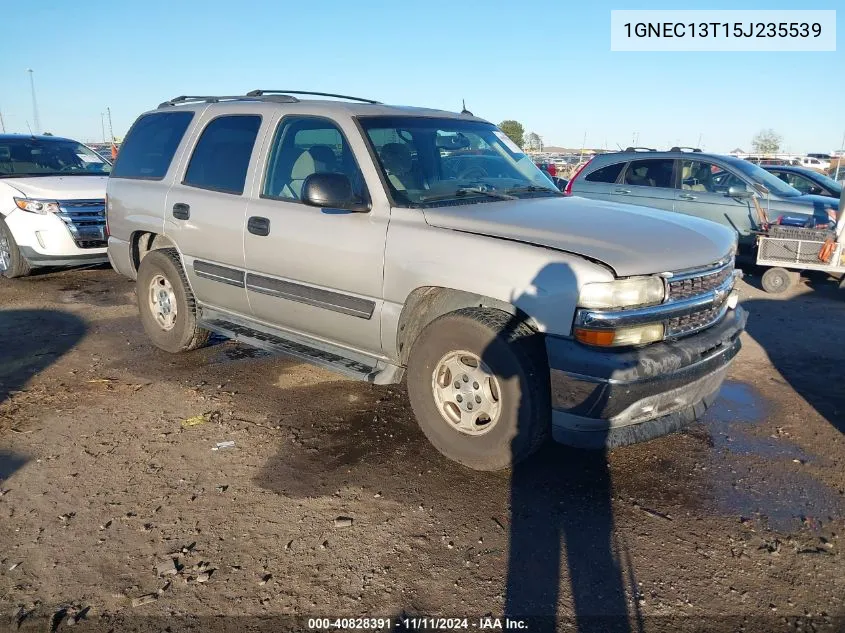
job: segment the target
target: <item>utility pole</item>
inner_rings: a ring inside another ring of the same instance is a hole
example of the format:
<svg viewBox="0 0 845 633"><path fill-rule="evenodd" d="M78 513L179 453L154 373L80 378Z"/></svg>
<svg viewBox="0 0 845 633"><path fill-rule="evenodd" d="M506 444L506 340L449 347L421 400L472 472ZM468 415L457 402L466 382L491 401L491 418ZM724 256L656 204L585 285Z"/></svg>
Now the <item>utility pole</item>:
<svg viewBox="0 0 845 633"><path fill-rule="evenodd" d="M0 111L0 131L2 131L2 133L5 133L6 131L4 122L2 114L2 111Z"/></svg>
<svg viewBox="0 0 845 633"><path fill-rule="evenodd" d="M113 144L115 140L113 133L112 120L111 116L110 109L108 106L106 109L108 118L110 140Z"/></svg>
<svg viewBox="0 0 845 633"><path fill-rule="evenodd" d="M845 133L844 133L840 149L840 153L838 157L835 178L834 178L837 182L839 181L840 171L843 159L845 159ZM840 208L840 214L842 211Z"/></svg>
<svg viewBox="0 0 845 633"><path fill-rule="evenodd" d="M578 163L583 162L583 157L586 143L587 133L585 130L580 156L579 161L580 162Z"/></svg>
<svg viewBox="0 0 845 633"><path fill-rule="evenodd" d="M39 133L39 135L41 131L40 120L37 106L36 93L34 83L34 70L30 68L26 70L29 74L31 89L31 94L35 129L35 133Z"/></svg>
<svg viewBox="0 0 845 633"><path fill-rule="evenodd" d="M105 129L105 125L104 121L105 113L100 113L101 119L101 123L102 139L104 144L107 142L106 137Z"/></svg>

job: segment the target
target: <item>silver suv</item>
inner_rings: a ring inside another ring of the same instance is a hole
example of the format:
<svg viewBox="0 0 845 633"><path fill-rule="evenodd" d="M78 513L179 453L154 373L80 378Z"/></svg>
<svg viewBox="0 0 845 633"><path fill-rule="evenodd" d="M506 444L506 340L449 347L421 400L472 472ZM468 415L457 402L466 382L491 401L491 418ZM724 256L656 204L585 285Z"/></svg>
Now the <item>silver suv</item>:
<svg viewBox="0 0 845 633"><path fill-rule="evenodd" d="M527 457L551 433L557 441L584 447L610 447L649 439L677 429L699 416L712 402L739 347L746 316L734 292L735 233L711 222L649 209L563 196L512 141L494 125L469 114L384 105L370 100L318 94L336 99L305 99L296 91L256 91L236 97L177 97L140 116L126 137L108 184L109 257L116 271L136 280L142 326L158 347L180 353L204 345L212 332L327 367L351 377L380 384L398 383L405 376L412 407L423 431L441 453L474 469L500 469Z"/></svg>
<svg viewBox="0 0 845 633"><path fill-rule="evenodd" d="M732 228L737 234L741 246L750 249L756 245L757 234L769 223L797 224L822 227L836 222L838 201L818 195L806 195L754 163L735 157L704 153L697 149L673 147L669 152L660 152L644 148L629 148L624 151L598 155L583 166L568 182L566 193L583 197L657 208L707 219Z"/></svg>

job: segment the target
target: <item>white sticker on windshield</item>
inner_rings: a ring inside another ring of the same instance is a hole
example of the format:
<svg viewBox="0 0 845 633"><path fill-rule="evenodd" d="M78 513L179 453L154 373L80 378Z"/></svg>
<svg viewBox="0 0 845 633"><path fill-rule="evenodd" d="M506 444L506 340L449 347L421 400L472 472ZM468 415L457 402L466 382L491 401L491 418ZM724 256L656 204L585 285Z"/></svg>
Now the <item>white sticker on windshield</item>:
<svg viewBox="0 0 845 633"><path fill-rule="evenodd" d="M494 130L494 135L512 152L516 154L522 154L523 152L519 146L514 143L506 134L499 130Z"/></svg>
<svg viewBox="0 0 845 633"><path fill-rule="evenodd" d="M95 157L90 155L81 153L76 153L79 159L86 163L101 163L102 161Z"/></svg>

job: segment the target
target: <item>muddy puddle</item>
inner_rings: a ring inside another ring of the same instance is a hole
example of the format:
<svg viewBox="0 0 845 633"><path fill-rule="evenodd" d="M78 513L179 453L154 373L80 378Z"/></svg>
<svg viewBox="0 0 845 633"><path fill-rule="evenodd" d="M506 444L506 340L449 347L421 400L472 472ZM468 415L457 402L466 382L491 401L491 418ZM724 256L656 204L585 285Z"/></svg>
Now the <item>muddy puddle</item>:
<svg viewBox="0 0 845 633"><path fill-rule="evenodd" d="M772 405L754 388L741 382L729 381L723 387L718 401L702 420L712 440L712 447L704 474L712 502L719 513L759 519L776 531L789 532L807 525L814 526L843 514L843 503L840 493L812 476L809 466L816 462L816 456L807 453L789 439L788 432L781 428L762 424L772 412Z"/></svg>

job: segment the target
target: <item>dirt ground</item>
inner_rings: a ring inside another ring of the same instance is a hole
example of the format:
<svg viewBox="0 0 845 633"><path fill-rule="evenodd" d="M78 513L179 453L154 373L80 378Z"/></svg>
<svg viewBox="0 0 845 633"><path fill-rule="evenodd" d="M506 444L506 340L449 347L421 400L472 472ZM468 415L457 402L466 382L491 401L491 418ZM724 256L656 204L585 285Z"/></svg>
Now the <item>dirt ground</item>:
<svg viewBox="0 0 845 633"><path fill-rule="evenodd" d="M105 268L41 273L28 279L0 283L0 630L58 630L102 626L104 630L268 630L309 630L305 616L393 617L426 615L468 619L467 630L480 629L485 615L550 616L523 620L529 630L630 631L845 631L845 521L845 389L843 385L845 301L833 282L813 277L777 299L764 293L753 275L740 287L750 318L744 344L719 401L703 422L682 433L600 455L551 445L515 472L479 473L462 468L435 453L416 426L403 387L375 387L222 340L196 352L175 357L150 346L137 317L133 284ZM404 629L433 630L431 622L408 622ZM217 442L234 442L234 447L215 449Z"/></svg>

